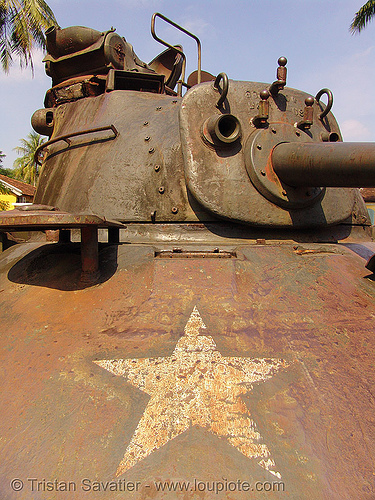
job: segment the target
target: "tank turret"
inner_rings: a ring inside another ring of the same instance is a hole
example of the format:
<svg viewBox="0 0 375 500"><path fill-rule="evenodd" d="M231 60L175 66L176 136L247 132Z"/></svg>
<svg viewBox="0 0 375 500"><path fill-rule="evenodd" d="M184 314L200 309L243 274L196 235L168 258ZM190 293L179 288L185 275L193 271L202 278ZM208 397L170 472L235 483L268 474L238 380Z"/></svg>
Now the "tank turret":
<svg viewBox="0 0 375 500"><path fill-rule="evenodd" d="M69 498L100 492L102 498L229 498L254 498L265 494L278 498L373 498L375 490L373 470L375 405L371 390L374 384L375 250L371 221L358 188L375 187L375 143L345 143L332 112L333 93L324 87L312 95L287 86L287 58L278 58L275 80L268 83L232 80L224 71L216 76L201 70L201 43L196 36L158 13L152 17L151 35L164 45L163 52L147 64L139 60L130 44L112 30L101 32L82 27L48 30L46 72L53 79L42 109L36 111L31 121L35 130L49 137L36 153L41 172L33 206L0 213L3 248L0 258L1 288L1 334L3 399L1 425L0 498ZM174 46L156 36L156 19L165 21L198 43L198 69L185 78L186 57L181 44ZM26 242L13 245L8 234L26 232L35 235Z"/></svg>

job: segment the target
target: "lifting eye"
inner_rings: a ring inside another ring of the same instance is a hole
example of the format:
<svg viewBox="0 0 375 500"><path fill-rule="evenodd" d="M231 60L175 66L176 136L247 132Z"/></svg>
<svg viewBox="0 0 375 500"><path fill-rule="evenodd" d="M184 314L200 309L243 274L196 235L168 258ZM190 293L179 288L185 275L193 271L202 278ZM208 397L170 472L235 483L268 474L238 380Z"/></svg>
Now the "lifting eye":
<svg viewBox="0 0 375 500"><path fill-rule="evenodd" d="M206 120L203 126L203 135L206 140L212 144L217 145L225 145L230 144L238 140L241 135L241 128L239 120L233 114L225 114L223 115L213 115Z"/></svg>

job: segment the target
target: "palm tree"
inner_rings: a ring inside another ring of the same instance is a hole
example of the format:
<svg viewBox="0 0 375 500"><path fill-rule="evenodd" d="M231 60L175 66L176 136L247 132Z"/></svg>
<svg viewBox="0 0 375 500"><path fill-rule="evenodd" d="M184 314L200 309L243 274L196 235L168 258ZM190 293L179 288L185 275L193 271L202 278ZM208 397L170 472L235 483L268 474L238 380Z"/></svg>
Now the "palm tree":
<svg viewBox="0 0 375 500"><path fill-rule="evenodd" d="M350 31L353 33L358 33L365 28L368 22L374 17L375 13L375 0L368 0L359 10L356 14L350 26Z"/></svg>
<svg viewBox="0 0 375 500"><path fill-rule="evenodd" d="M49 27L57 24L54 14L50 8L44 0L0 0L0 59L3 70L7 72L13 61L12 55L15 55L19 60L21 67L29 65L33 68L32 55L32 49L35 47L45 48L45 40L43 31Z"/></svg>
<svg viewBox="0 0 375 500"><path fill-rule="evenodd" d="M13 167L15 171L15 178L34 185L35 187L38 176L38 166L35 160L35 153L38 147L46 141L42 136L35 132L30 132L27 137L27 139L21 139L20 141L22 145L14 149L18 154L22 156L14 161Z"/></svg>

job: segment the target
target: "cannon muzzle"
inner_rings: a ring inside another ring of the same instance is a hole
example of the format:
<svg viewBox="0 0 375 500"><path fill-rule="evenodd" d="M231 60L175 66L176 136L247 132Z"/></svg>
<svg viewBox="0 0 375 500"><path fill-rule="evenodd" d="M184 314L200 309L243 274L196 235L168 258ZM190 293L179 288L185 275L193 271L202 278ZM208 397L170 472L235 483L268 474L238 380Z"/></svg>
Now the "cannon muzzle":
<svg viewBox="0 0 375 500"><path fill-rule="evenodd" d="M272 151L272 165L275 172L281 181L290 186L297 187L307 186L312 187L375 187L375 143L344 143L340 142L330 143L305 143L289 142L278 144Z"/></svg>

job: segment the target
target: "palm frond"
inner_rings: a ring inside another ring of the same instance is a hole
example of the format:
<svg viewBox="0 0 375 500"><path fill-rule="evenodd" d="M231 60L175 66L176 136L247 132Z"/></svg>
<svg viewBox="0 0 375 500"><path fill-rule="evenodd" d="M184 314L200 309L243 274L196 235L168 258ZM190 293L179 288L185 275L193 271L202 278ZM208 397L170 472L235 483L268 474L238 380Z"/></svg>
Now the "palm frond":
<svg viewBox="0 0 375 500"><path fill-rule="evenodd" d="M350 26L350 30L352 34L356 33L360 33L362 29L364 29L369 21L374 17L375 13L375 0L369 0L362 6L356 14Z"/></svg>
<svg viewBox="0 0 375 500"><path fill-rule="evenodd" d="M32 58L32 50L36 47L45 48L45 42L44 31L52 25L57 25L55 17L51 9L44 0L0 0L0 61L4 71L8 71L13 61L12 55L16 55L20 63L21 67L30 65L33 69Z"/></svg>

